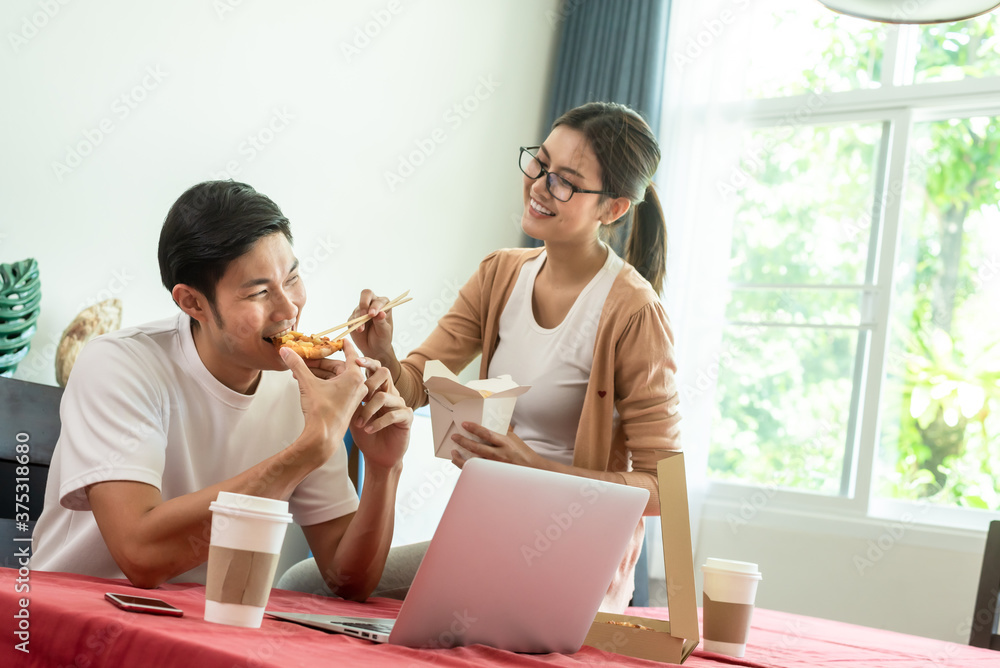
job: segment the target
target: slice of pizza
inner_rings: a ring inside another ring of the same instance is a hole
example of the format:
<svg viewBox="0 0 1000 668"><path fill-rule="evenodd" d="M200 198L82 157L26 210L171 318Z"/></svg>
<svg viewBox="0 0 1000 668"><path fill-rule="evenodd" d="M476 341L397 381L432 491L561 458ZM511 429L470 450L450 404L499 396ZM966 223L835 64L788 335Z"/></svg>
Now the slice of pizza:
<svg viewBox="0 0 1000 668"><path fill-rule="evenodd" d="M290 331L283 335L271 338L276 348L286 347L305 359L322 359L343 349L343 339L331 340L327 337L315 337L294 331Z"/></svg>
<svg viewBox="0 0 1000 668"><path fill-rule="evenodd" d="M625 627L649 631L655 631L650 627L646 626L632 623L624 621L614 620L606 620L606 623Z"/></svg>

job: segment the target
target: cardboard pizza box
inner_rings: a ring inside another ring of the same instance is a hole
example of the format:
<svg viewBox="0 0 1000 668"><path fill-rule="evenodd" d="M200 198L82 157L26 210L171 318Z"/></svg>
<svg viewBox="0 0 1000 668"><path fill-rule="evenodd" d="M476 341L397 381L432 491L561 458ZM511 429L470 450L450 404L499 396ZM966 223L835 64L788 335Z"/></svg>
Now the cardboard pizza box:
<svg viewBox="0 0 1000 668"><path fill-rule="evenodd" d="M466 456L472 456L451 439L452 434L459 433L474 440L479 440L460 426L464 422L475 422L497 433L506 434L518 396L529 390L531 386L520 386L508 375L490 379L474 380L464 384L439 360L430 360L424 366L424 385L428 393L436 457L451 459L452 450L457 450Z"/></svg>
<svg viewBox="0 0 1000 668"><path fill-rule="evenodd" d="M683 452L672 452L659 462L657 468L660 498L660 510L667 591L668 621L632 616L604 613L598 613L583 644L602 650L653 661L678 664L683 663L700 642L691 532ZM619 624L643 625L644 629Z"/></svg>

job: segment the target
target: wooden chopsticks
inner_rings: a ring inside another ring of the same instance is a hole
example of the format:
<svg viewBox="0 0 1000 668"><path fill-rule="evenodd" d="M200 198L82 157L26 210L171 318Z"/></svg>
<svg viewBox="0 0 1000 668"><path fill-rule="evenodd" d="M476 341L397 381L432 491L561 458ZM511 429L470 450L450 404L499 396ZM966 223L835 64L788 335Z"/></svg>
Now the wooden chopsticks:
<svg viewBox="0 0 1000 668"><path fill-rule="evenodd" d="M336 337L335 340L343 339L349 334L362 325L372 319L373 316L367 314L357 317L318 333L314 335L318 337L326 335L338 330L347 327L346 331ZM413 300L407 297L409 290L408 290L389 302L381 310L386 312L397 306Z"/></svg>

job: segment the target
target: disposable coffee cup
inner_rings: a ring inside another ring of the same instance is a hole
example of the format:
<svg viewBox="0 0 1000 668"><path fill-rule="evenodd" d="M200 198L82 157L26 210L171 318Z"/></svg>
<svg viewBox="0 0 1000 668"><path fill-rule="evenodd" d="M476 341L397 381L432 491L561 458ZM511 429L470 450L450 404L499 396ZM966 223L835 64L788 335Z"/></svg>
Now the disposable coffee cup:
<svg viewBox="0 0 1000 668"><path fill-rule="evenodd" d="M757 586L762 577L755 563L712 558L708 558L702 568L703 576L703 646L705 650L739 658L743 658L749 633Z"/></svg>
<svg viewBox="0 0 1000 668"><path fill-rule="evenodd" d="M274 577L287 525L292 521L287 501L224 492L220 492L216 501L211 503L212 521L206 588L205 621L249 628L260 628Z"/></svg>

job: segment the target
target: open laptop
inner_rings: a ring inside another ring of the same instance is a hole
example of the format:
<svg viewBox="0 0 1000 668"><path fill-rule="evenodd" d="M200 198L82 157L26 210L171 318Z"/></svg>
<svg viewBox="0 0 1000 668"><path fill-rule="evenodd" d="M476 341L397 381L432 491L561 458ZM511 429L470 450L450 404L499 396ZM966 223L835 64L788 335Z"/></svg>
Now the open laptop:
<svg viewBox="0 0 1000 668"><path fill-rule="evenodd" d="M477 643L522 653L573 652L579 651L648 500L647 490L476 458L466 463L396 620L267 611L271 616L325 630L413 648L443 648Z"/></svg>

